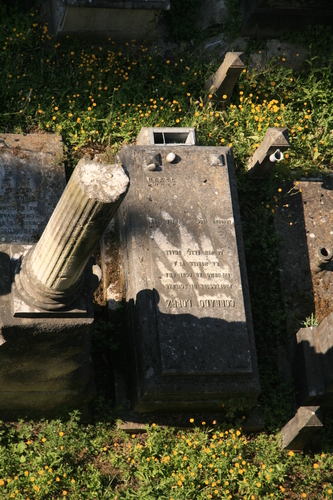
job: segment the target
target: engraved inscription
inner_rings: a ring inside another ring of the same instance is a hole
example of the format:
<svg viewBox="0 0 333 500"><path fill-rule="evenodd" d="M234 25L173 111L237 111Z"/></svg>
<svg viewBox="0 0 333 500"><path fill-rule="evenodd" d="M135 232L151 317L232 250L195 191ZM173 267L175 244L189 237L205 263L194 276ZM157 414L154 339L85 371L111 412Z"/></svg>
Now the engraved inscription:
<svg viewBox="0 0 333 500"><path fill-rule="evenodd" d="M175 179L171 177L163 177L157 176L155 177L146 177L146 178L148 182L148 186L162 186L160 187L169 186L175 186L176 184Z"/></svg>
<svg viewBox="0 0 333 500"><path fill-rule="evenodd" d="M199 303L200 307L205 308L211 308L215 307L219 308L223 307L224 308L235 307L235 301L231 299L225 299L221 300L215 299L211 299L207 300L199 300Z"/></svg>
<svg viewBox="0 0 333 500"><path fill-rule="evenodd" d="M177 284L166 284L165 287L167 289L178 290L205 290L224 289L230 289L232 288L232 284L203 284L199 283L191 284L175 283Z"/></svg>
<svg viewBox="0 0 333 500"><path fill-rule="evenodd" d="M229 219L216 218L213 220L213 224L222 225L231 225L233 224L233 220Z"/></svg>
<svg viewBox="0 0 333 500"><path fill-rule="evenodd" d="M169 308L187 308L192 307L192 300L190 299L181 300L179 299L173 299L169 300L166 300L166 307Z"/></svg>

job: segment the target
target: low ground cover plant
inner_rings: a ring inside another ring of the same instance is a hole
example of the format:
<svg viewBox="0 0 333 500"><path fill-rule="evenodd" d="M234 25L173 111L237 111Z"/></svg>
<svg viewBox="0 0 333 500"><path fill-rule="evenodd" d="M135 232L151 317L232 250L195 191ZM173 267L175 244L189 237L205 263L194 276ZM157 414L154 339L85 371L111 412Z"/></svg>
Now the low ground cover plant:
<svg viewBox="0 0 333 500"><path fill-rule="evenodd" d="M112 154L125 143L132 143L143 126L196 126L200 145L232 145L235 159L262 391L259 402L264 417L265 431L256 435L246 435L242 429L243 414L228 409L224 421L204 422L189 420L186 431L152 425L141 435L128 435L120 432L114 421L110 423L102 406L95 413L93 425L80 424L78 415L74 413L66 420L0 423L0 498L33 499L56 498L87 499L175 499L238 498L251 499L274 498L331 498L333 489L332 473L333 453L332 418L328 411L325 415L325 429L321 444L301 455L281 451L279 430L295 413L293 383L283 378L277 369L276 345L288 345L278 274L277 243L273 222L283 179L330 174L332 169L333 137L333 75L331 62L321 62L315 52L298 72L286 68L284 54L262 71L245 69L232 96L231 105L222 109L216 108L203 90L206 78L218 67L218 61L206 62L198 47L162 53L157 46L150 47L132 40L121 46L110 40L94 44L70 38L55 40L49 33L48 25L40 21L38 9L23 14L6 4L0 5L0 64L2 77L0 83L0 132L53 132L63 136L67 166L74 166L84 152L109 148ZM245 176L246 163L264 137L267 127L289 127L291 147L271 178L262 182L251 182Z"/></svg>

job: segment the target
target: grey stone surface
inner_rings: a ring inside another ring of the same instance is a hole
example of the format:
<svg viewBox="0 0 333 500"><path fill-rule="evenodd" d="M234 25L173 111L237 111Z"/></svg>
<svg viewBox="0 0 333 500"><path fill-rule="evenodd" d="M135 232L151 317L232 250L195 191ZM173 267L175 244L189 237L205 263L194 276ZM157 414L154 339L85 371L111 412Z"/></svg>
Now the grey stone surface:
<svg viewBox="0 0 333 500"><path fill-rule="evenodd" d="M300 0L253 0L250 2L246 0L241 0L240 5L243 15L243 21L242 34L248 36L276 36L276 34L300 29L304 29L305 26L318 24L331 25L333 21L333 8L331 0L309 0L300 2Z"/></svg>
<svg viewBox="0 0 333 500"><path fill-rule="evenodd" d="M276 165L276 161L272 161L272 154L279 162L279 157L283 159L283 151L287 150L290 146L288 138L288 129L284 128L277 128L269 127L267 130L263 141L253 155L248 161L247 167L248 171L248 176L251 178L262 178L270 174L274 169Z"/></svg>
<svg viewBox="0 0 333 500"><path fill-rule="evenodd" d="M56 34L66 35L71 34L81 35L85 37L89 36L94 38L107 37L120 41L127 41L133 39L139 41L145 39L147 40L156 38L157 14L162 11L170 9L170 0L132 0L128 1L116 0L103 0L99 1L79 0L68 1L58 0L50 0L52 7L53 28Z"/></svg>
<svg viewBox="0 0 333 500"><path fill-rule="evenodd" d="M300 45L282 42L277 39L272 39L266 41L266 47L259 51L252 51L250 54L248 64L248 68L251 69L255 68L259 70L267 69L269 61L273 58L278 62L285 67L296 69L299 69L304 62L309 56L309 51Z"/></svg>
<svg viewBox="0 0 333 500"><path fill-rule="evenodd" d="M137 411L168 410L218 409L224 400L244 398L243 404L253 404L260 390L251 316L232 154L230 148L183 146L172 147L178 162L170 163L165 160L170 148L136 146L122 148L119 159L130 172L131 188L118 213L121 232L122 256L125 280L126 296L132 321L130 345L133 371L133 399ZM145 169L148 157L160 155L160 169L151 172Z"/></svg>
<svg viewBox="0 0 333 500"><path fill-rule="evenodd" d="M26 135L14 134L0 134L0 244L12 243L33 244L39 239L65 187L65 174L62 160L63 152L61 137L50 134L30 134Z"/></svg>
<svg viewBox="0 0 333 500"><path fill-rule="evenodd" d="M197 145L197 141L196 128L176 127L168 127L164 128L158 127L143 127L140 131L136 141L136 145L163 145L168 146L184 144L185 145Z"/></svg>
<svg viewBox="0 0 333 500"><path fill-rule="evenodd" d="M205 84L205 90L209 96L209 93L213 95L210 100L217 104L224 105L229 104L234 87L238 80L240 75L244 68L244 54L240 52L227 52L223 62L217 71L210 77L208 79ZM223 98L224 94L227 98Z"/></svg>
<svg viewBox="0 0 333 500"><path fill-rule="evenodd" d="M109 9L119 8L136 9L145 9L170 10L170 4L169 0L128 0L130 1L122 0L60 0L59 3L63 5L82 8L83 7L87 7L90 9L98 9L102 8Z"/></svg>
<svg viewBox="0 0 333 500"><path fill-rule="evenodd" d="M299 329L301 324L312 315L319 323L323 322L333 311L332 295L333 289L332 275L333 263L331 256L332 252L332 230L331 219L333 211L333 178L329 175L322 178L308 178L298 181L290 181L280 184L281 192L276 193L278 202L275 211L274 225L280 241L279 249L280 279L287 319L287 332L289 337L295 341L295 334Z"/></svg>
<svg viewBox="0 0 333 500"><path fill-rule="evenodd" d="M225 0L203 0L200 10L200 14L199 18L197 22L197 27L202 30L204 30L212 26L221 25L226 22L227 13L227 9Z"/></svg>
<svg viewBox="0 0 333 500"><path fill-rule="evenodd" d="M318 440L323 426L321 414L319 406L303 406L298 409L296 415L281 429L282 439L282 449L286 450L290 450L298 452L302 452L305 446L312 442L318 444Z"/></svg>

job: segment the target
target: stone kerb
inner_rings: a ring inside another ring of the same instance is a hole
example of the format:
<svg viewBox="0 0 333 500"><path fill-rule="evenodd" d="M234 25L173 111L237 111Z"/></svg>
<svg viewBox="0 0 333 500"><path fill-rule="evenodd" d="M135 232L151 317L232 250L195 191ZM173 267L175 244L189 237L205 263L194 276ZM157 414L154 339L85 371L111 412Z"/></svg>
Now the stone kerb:
<svg viewBox="0 0 333 500"><path fill-rule="evenodd" d="M244 54L241 52L227 52L223 62L216 72L211 76L208 79L205 84L205 90L207 93L207 101L209 95L212 94L210 101L215 103L218 105L226 105L230 103L231 97L234 87L238 80L240 75L244 68Z"/></svg>
<svg viewBox="0 0 333 500"><path fill-rule="evenodd" d="M288 128L279 128L271 127L267 129L264 139L252 157L248 160L247 169L247 174L249 178L262 178L270 174L274 169L277 162L283 160L283 152L287 150L290 146L288 135Z"/></svg>
<svg viewBox="0 0 333 500"><path fill-rule="evenodd" d="M295 416L281 429L282 439L282 450L291 450L297 452L302 452L305 446L311 442L317 444L323 427L321 412L319 406L301 406L298 410Z"/></svg>

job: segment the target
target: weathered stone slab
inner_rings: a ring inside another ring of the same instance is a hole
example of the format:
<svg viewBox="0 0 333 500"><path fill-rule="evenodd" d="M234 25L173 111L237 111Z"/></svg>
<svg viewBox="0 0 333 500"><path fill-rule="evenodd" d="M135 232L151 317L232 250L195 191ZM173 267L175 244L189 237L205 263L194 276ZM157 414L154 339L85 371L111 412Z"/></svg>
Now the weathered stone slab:
<svg viewBox="0 0 333 500"><path fill-rule="evenodd" d="M38 241L65 187L65 173L62 158L63 152L61 138L50 134L31 134L27 135L11 134L0 134L0 244L6 244L11 243L32 244Z"/></svg>
<svg viewBox="0 0 333 500"><path fill-rule="evenodd" d="M137 411L169 410L218 409L225 399L236 398L239 404L253 404L260 390L252 325L233 161L230 148L178 146L171 149L176 159L171 163L166 160L170 148L136 146L122 148L119 157L131 176L131 188L119 211L122 243L122 256L126 288L126 298L131 310L132 323L130 347L133 366L134 402ZM152 157L161 159L155 171L146 170Z"/></svg>
<svg viewBox="0 0 333 500"><path fill-rule="evenodd" d="M303 406L298 409L296 415L281 429L282 439L282 449L286 450L290 450L298 452L302 452L305 446L312 442L317 444L323 426L320 408L319 406Z"/></svg>
<svg viewBox="0 0 333 500"><path fill-rule="evenodd" d="M288 332L293 336L298 331L300 324L313 314L320 323L333 311L332 294L333 290L332 273L333 268L332 253L332 228L331 221L333 210L333 177L329 177L317 178L285 183L281 183L281 193L276 193L279 200L274 223L281 242L279 253L281 283L287 315Z"/></svg>
<svg viewBox="0 0 333 500"><path fill-rule="evenodd" d="M265 136L263 141L255 152L253 156L249 159L247 167L248 171L248 176L251 178L263 178L273 171L277 163L283 159L283 152L289 148L290 146L288 138L288 129L284 128L274 128L272 127L267 129Z"/></svg>
<svg viewBox="0 0 333 500"><path fill-rule="evenodd" d="M333 211L332 176L292 182L282 184L275 225L281 243L279 251L281 274L281 284L287 316L287 329L289 338L293 340L290 351L290 359L293 364L293 372L298 390L299 405L312 404L324 406L333 406L333 381L332 360L333 336L332 271L333 267L332 256L332 229L331 220ZM309 327L299 329L301 325Z"/></svg>

